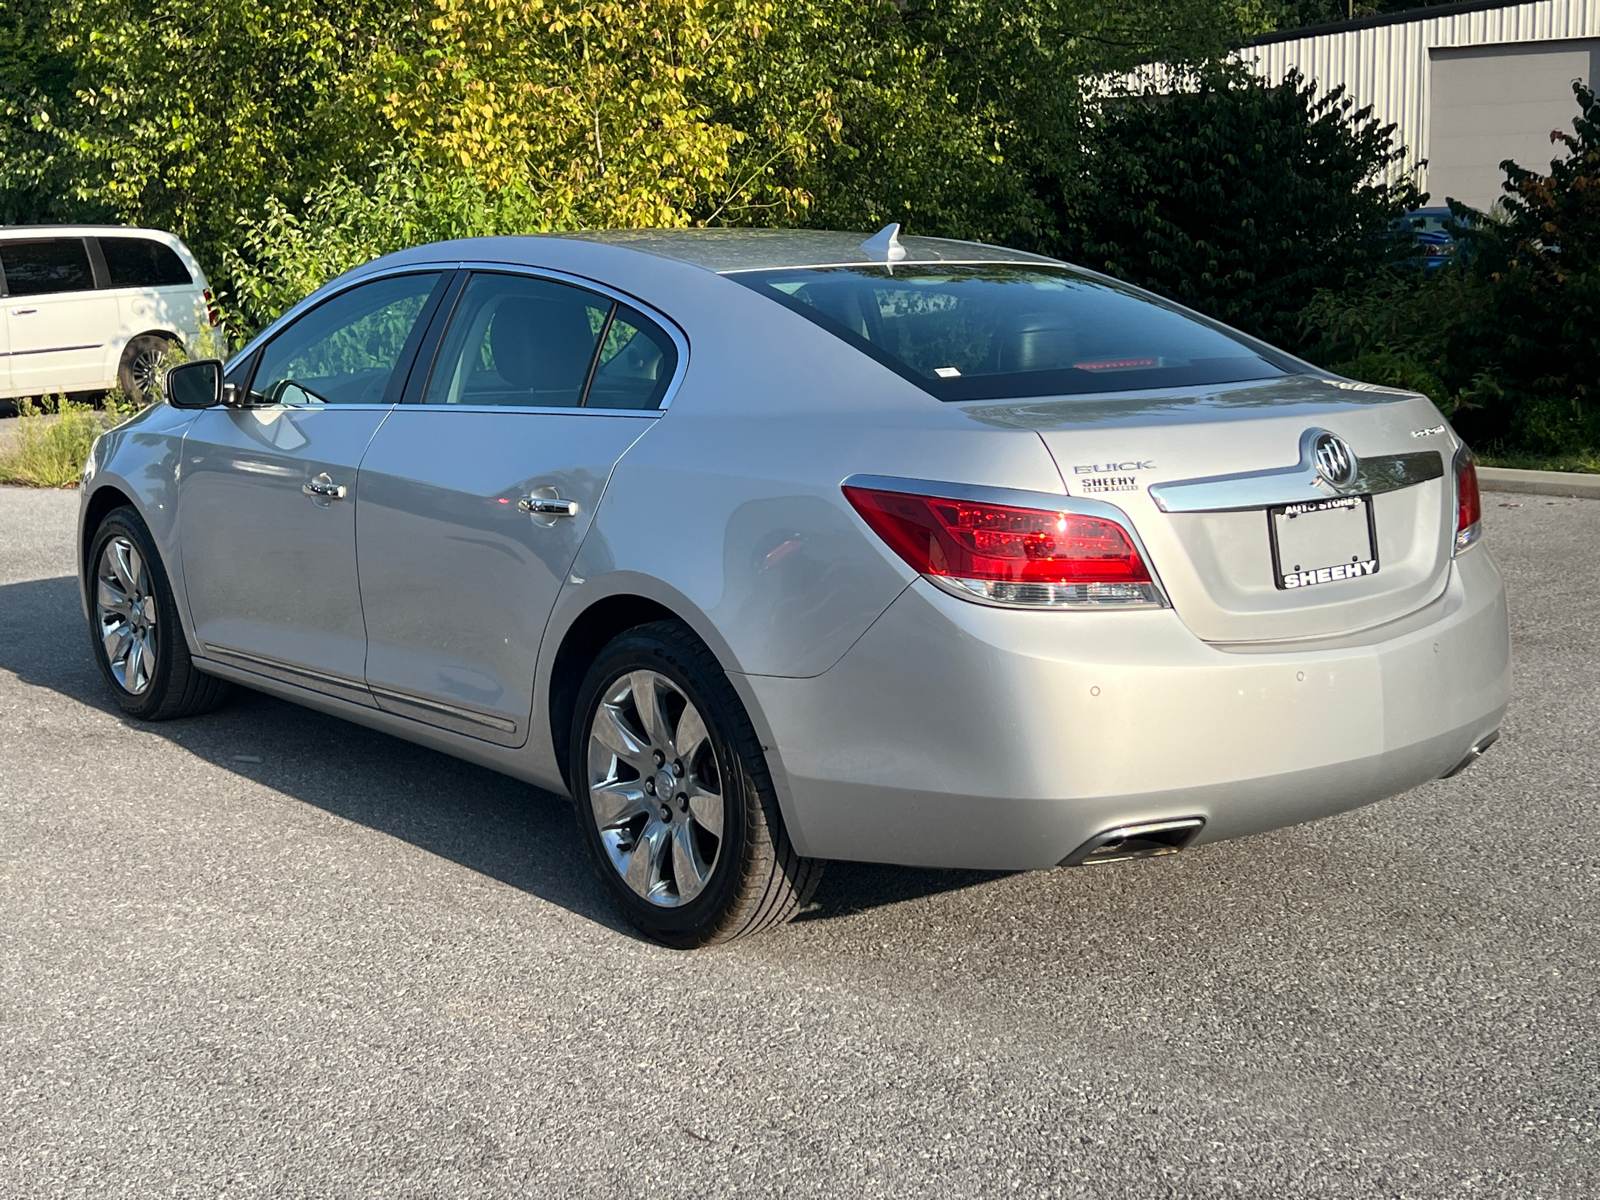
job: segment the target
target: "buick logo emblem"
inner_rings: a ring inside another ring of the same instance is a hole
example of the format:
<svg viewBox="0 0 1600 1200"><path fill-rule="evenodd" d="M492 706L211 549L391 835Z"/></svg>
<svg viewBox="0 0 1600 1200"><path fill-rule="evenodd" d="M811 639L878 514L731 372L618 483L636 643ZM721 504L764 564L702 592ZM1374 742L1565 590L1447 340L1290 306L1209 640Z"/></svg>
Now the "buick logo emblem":
<svg viewBox="0 0 1600 1200"><path fill-rule="evenodd" d="M1341 438L1329 432L1322 432L1315 439L1312 449L1313 462L1318 473L1327 483L1336 487L1344 487L1353 482L1358 471L1358 461L1355 454Z"/></svg>

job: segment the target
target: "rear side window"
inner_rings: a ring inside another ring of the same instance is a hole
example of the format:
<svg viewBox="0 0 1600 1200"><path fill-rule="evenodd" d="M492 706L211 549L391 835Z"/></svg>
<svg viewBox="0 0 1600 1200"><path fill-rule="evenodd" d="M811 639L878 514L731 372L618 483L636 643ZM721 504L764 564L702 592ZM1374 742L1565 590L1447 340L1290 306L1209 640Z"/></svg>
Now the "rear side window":
<svg viewBox="0 0 1600 1200"><path fill-rule="evenodd" d="M585 403L586 407L599 408L652 410L659 407L677 368L676 345L659 325L627 306L619 305L612 317Z"/></svg>
<svg viewBox="0 0 1600 1200"><path fill-rule="evenodd" d="M13 296L23 296L93 290L94 280L86 247L82 238L57 238L26 241L0 241L0 264L4 270L8 293Z"/></svg>
<svg viewBox="0 0 1600 1200"><path fill-rule="evenodd" d="M193 279L177 254L164 243L146 238L120 237L99 237L99 243L108 273L108 286L113 288L132 287L154 287L192 285Z"/></svg>
<svg viewBox="0 0 1600 1200"><path fill-rule="evenodd" d="M678 364L675 344L654 321L606 296L559 281L511 274L479 273L472 276L457 303L424 396L424 403L471 406L658 409Z"/></svg>
<svg viewBox="0 0 1600 1200"><path fill-rule="evenodd" d="M729 278L794 310L940 399L957 401L1129 390L1273 378L1298 370L1295 362L1129 289L1065 268L1026 264L987 263L830 267L730 273Z"/></svg>

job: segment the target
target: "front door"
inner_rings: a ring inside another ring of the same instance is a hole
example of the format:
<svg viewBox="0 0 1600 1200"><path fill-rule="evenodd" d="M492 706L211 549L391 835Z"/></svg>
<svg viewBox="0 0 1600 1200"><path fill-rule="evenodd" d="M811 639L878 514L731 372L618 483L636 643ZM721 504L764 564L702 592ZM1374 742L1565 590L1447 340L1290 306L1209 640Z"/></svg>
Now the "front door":
<svg viewBox="0 0 1600 1200"><path fill-rule="evenodd" d="M430 272L387 277L341 292L292 323L263 347L248 388L249 407L208 409L198 414L185 439L180 484L180 534L184 576L193 625L208 658L371 706L363 679L366 639L357 580L356 519L358 472L362 457L397 399L441 274Z"/></svg>
<svg viewBox="0 0 1600 1200"><path fill-rule="evenodd" d="M367 681L380 708L508 747L522 745L528 737L534 674L543 629L617 460L651 423L678 358L675 345L658 325L607 297L557 281L483 272L468 279L420 400L397 408L375 438L362 465L359 552L363 604L368 632Z"/></svg>
<svg viewBox="0 0 1600 1200"><path fill-rule="evenodd" d="M111 343L122 328L117 298L96 290L86 242L81 236L30 240L0 240L0 264L4 267L7 289L5 317L9 332L12 393L35 396L107 387L115 371Z"/></svg>

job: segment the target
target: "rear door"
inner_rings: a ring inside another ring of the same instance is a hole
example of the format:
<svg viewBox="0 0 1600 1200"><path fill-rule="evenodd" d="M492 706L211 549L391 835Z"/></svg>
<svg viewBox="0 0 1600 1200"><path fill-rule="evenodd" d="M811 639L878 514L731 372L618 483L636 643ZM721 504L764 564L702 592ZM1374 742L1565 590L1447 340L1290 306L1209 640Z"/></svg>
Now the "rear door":
<svg viewBox="0 0 1600 1200"><path fill-rule="evenodd" d="M358 468L370 442L397 401L442 281L441 271L423 271L358 284L317 306L276 335L260 350L249 387L252 405L242 408L213 408L198 413L185 439L179 487L179 529L185 583L193 624L208 658L370 706L363 678L366 639L357 580L356 511Z"/></svg>
<svg viewBox="0 0 1600 1200"><path fill-rule="evenodd" d="M507 747L528 739L535 664L544 627L618 458L651 426L681 359L678 344L663 326L606 294L562 280L499 272L477 272L469 278L442 333L430 376L415 379L415 403L401 404L380 429L361 467L358 514L361 591L368 632L366 680L380 708Z"/></svg>
<svg viewBox="0 0 1600 1200"><path fill-rule="evenodd" d="M199 286L177 253L161 240L133 235L103 235L96 239L105 265L107 291L116 297L123 329L130 336L156 328L176 328L188 339L198 330L198 317L203 309Z"/></svg>
<svg viewBox="0 0 1600 1200"><path fill-rule="evenodd" d="M7 287L5 315L10 340L11 387L16 394L31 395L97 389L109 386L115 371L110 348L121 326L116 298L97 290L87 242L82 236L20 240L0 240L0 263L4 269Z"/></svg>

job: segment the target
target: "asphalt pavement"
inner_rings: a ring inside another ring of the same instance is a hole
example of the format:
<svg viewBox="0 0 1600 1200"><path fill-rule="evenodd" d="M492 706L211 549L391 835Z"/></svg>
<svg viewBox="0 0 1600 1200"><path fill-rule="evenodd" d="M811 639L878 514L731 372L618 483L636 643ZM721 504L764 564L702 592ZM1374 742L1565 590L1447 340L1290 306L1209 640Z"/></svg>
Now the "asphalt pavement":
<svg viewBox="0 0 1600 1200"><path fill-rule="evenodd" d="M1487 540L1510 584L1518 688L1501 743L1465 775L1323 822L1140 864L1012 875L833 864L813 907L791 926L733 947L683 955L640 940L616 920L585 863L567 802L432 752L250 692L206 718L142 727L116 714L92 665L71 570L76 495L0 489L0 1197L978 1197L1596 1197L1600 1186L1600 501L1489 495Z"/></svg>

